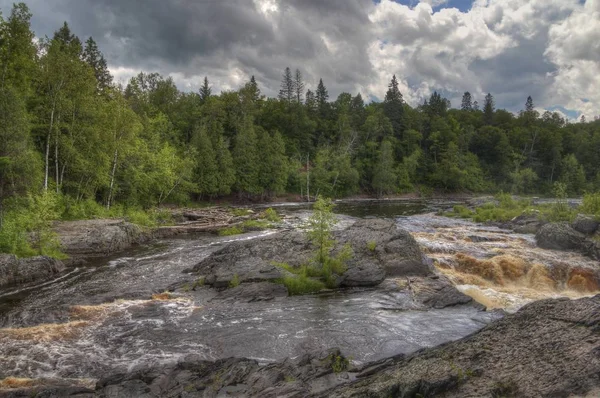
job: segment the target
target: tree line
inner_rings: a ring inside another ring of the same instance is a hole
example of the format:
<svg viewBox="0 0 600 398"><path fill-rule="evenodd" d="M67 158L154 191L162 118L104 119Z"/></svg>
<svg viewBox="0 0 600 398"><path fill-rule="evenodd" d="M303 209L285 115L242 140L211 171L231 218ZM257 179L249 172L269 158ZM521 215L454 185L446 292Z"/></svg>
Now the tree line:
<svg viewBox="0 0 600 398"><path fill-rule="evenodd" d="M484 192L549 193L556 181L564 182L570 195L600 188L600 121L569 123L556 113L538 113L530 96L519 115L495 107L493 95L487 94L481 107L469 92L465 92L459 109L452 108L450 102L435 91L423 104L412 108L404 101L396 76L392 77L383 101L366 103L360 94L343 93L331 100L322 78L314 92L309 90L300 70L284 69L278 98L266 98L253 75L239 90L213 93L207 77L198 92L180 92L171 78L155 73L140 73L123 86L114 83L105 58L92 37L82 42L65 23L52 37L36 40L30 26L31 14L26 4L18 3L5 18L0 15L0 209L18 205L19 198L52 191L70 205L92 200L110 209L115 204L148 208L167 203L183 203L232 195L245 200L265 200L288 192L308 197L340 197L361 193L379 196L412 191Z"/></svg>

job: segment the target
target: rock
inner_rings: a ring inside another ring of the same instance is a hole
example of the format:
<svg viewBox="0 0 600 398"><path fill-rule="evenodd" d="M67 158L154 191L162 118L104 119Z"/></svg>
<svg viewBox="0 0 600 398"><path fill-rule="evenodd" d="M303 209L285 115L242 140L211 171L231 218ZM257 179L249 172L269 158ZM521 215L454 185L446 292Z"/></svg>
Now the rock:
<svg viewBox="0 0 600 398"><path fill-rule="evenodd" d="M515 233L526 234L536 234L545 223L545 222L540 220L539 211L533 211L525 214L520 215L514 218L508 223L507 228L512 229Z"/></svg>
<svg viewBox="0 0 600 398"><path fill-rule="evenodd" d="M97 257L124 250L139 242L148 238L148 236L139 226L120 220L82 220L78 221L60 222L55 224L54 231L58 234L61 245L61 248L67 255L77 257Z"/></svg>
<svg viewBox="0 0 600 398"><path fill-rule="evenodd" d="M550 223L543 226L536 235L536 238L538 246L546 249L561 250L575 250L581 248L581 242L586 239L585 235L575 230L567 223Z"/></svg>
<svg viewBox="0 0 600 398"><path fill-rule="evenodd" d="M234 288L225 290L221 292L211 300L221 301L242 302L269 301L279 297L288 297L288 290L282 285L273 283L263 282L261 283L244 283Z"/></svg>
<svg viewBox="0 0 600 398"><path fill-rule="evenodd" d="M343 286L374 286L382 282L386 277L407 276L425 276L433 274L432 268L423 258L417 242L407 231L398 228L392 220L369 219L358 221L347 229L335 232L334 236L338 244L338 249L347 244L351 245L354 255L348 263L348 268L338 281ZM212 254L194 267L192 272L204 276L207 284L217 288L227 287L235 274L242 283L274 281L290 274L274 263L286 263L295 268L308 263L314 256L314 249L303 233L295 231L284 231L258 240L233 242Z"/></svg>
<svg viewBox="0 0 600 398"><path fill-rule="evenodd" d="M31 257L31 258L18 259L12 255L0 254L0 287L9 285L36 281L48 278L64 270L65 266L61 261L44 256Z"/></svg>
<svg viewBox="0 0 600 398"><path fill-rule="evenodd" d="M590 238L582 233L575 230L567 223L551 223L543 226L536 235L536 238L538 246L546 249L561 250L575 250L580 252L585 255L600 261L600 242Z"/></svg>
<svg viewBox="0 0 600 398"><path fill-rule="evenodd" d="M600 226L600 222L595 219L594 217L585 215L579 214L576 218L571 225L573 229L581 233L588 235L592 235L597 231Z"/></svg>
<svg viewBox="0 0 600 398"><path fill-rule="evenodd" d="M409 278L409 286L414 293L414 300L422 304L427 308L433 308L440 309L452 306L470 304L485 310L485 307L477 303L470 297L457 290L449 279L443 276L437 277L425 278Z"/></svg>
<svg viewBox="0 0 600 398"><path fill-rule="evenodd" d="M347 270L342 277L341 284L342 287L367 287L379 285L385 280L386 276L385 268L374 262L365 261L357 265L355 261L352 261Z"/></svg>
<svg viewBox="0 0 600 398"><path fill-rule="evenodd" d="M386 397L390 396L407 397L421 396L426 397L440 396L447 397L551 397L587 396L600 388L600 295L594 297L571 301L567 299L547 300L532 303L517 312L491 324L469 337L434 348L420 351L407 357L384 363L355 382L320 393L318 397Z"/></svg>

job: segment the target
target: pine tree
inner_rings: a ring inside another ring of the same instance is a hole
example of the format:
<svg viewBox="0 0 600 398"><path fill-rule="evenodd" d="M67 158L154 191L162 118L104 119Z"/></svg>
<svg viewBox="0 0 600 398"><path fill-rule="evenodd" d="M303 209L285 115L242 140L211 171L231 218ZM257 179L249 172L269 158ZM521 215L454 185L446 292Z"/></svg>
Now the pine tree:
<svg viewBox="0 0 600 398"><path fill-rule="evenodd" d="M284 193L287 184L288 168L287 158L285 152L285 145L279 132L276 132L272 135L262 128L257 128L258 143L258 147L261 148L259 175L259 184L262 189L264 196L269 197L278 194Z"/></svg>
<svg viewBox="0 0 600 398"><path fill-rule="evenodd" d="M198 191L201 195L213 196L219 192L218 175L219 173L216 154L213 148L211 141L206 132L206 128L197 128L192 139L192 143L196 149L197 157L197 161L195 175L195 181L197 185Z"/></svg>
<svg viewBox="0 0 600 398"><path fill-rule="evenodd" d="M461 108L464 111L471 111L473 110L472 97L470 93L469 92L465 92L463 95L462 99Z"/></svg>
<svg viewBox="0 0 600 398"><path fill-rule="evenodd" d="M323 79L320 79L316 92L316 97L317 107L322 118L326 117L328 110L329 102L328 104L329 95L327 90L323 83Z"/></svg>
<svg viewBox="0 0 600 398"><path fill-rule="evenodd" d="M528 96L527 100L526 101L525 108L525 112L527 112L529 113L534 111L534 106L533 101L531 96Z"/></svg>
<svg viewBox="0 0 600 398"><path fill-rule="evenodd" d="M303 100L302 96L305 88L305 85L303 81L301 72L297 69L296 68L295 74L294 85L295 97L296 101L298 104L302 104Z"/></svg>
<svg viewBox="0 0 600 398"><path fill-rule="evenodd" d="M242 122L242 124L236 136L233 154L236 178L236 190L241 195L245 194L250 195L260 193L260 187L258 179L259 175L259 155L257 149L257 140L252 117L246 116Z"/></svg>
<svg viewBox="0 0 600 398"><path fill-rule="evenodd" d="M484 116L484 123L487 125L491 125L493 124L493 120L495 108L495 105L493 96L489 93L488 93L485 98L483 113L484 112L483 118Z"/></svg>
<svg viewBox="0 0 600 398"><path fill-rule="evenodd" d="M317 104L315 96L315 95L310 89L306 91L305 102L306 108L310 111L308 112L313 112L317 110Z"/></svg>
<svg viewBox="0 0 600 398"><path fill-rule="evenodd" d="M61 51L67 53L71 56L80 58L83 50L81 42L79 38L71 32L71 31L66 21L63 25L58 31L56 31L53 37L53 40L59 43Z"/></svg>
<svg viewBox="0 0 600 398"><path fill-rule="evenodd" d="M95 41L91 37L86 41L86 45L83 52L83 60L93 68L98 85L98 91L103 92L112 85L113 78L108 69L106 60L103 55L99 50Z"/></svg>
<svg viewBox="0 0 600 398"><path fill-rule="evenodd" d="M212 89L210 85L209 84L208 78L205 76L203 83L199 91L200 97L202 103L205 103L211 95L212 91Z"/></svg>
<svg viewBox="0 0 600 398"><path fill-rule="evenodd" d="M293 78L291 70L288 66L286 68L283 75L279 93L279 99L288 103L291 104L295 96L294 78Z"/></svg>
<svg viewBox="0 0 600 398"><path fill-rule="evenodd" d="M396 137L401 138L404 126L403 118L404 116L403 101L403 97L399 89L399 85L396 76L394 75L388 87L388 91L386 93L383 105L384 112L392 124L393 130Z"/></svg>
<svg viewBox="0 0 600 398"><path fill-rule="evenodd" d="M397 191L397 185L398 177L395 172L393 146L389 140L384 140L381 144L379 153L379 157L374 172L372 184L374 190L379 198L383 197L384 194L393 193Z"/></svg>
<svg viewBox="0 0 600 398"><path fill-rule="evenodd" d="M478 101L475 100L473 103L473 109L474 111L478 111L480 110Z"/></svg>
<svg viewBox="0 0 600 398"><path fill-rule="evenodd" d="M216 155L216 159L218 168L218 195L227 195L231 193L231 187L235 184L236 178L234 165L232 156L230 152L228 143L223 136L219 136L214 147Z"/></svg>

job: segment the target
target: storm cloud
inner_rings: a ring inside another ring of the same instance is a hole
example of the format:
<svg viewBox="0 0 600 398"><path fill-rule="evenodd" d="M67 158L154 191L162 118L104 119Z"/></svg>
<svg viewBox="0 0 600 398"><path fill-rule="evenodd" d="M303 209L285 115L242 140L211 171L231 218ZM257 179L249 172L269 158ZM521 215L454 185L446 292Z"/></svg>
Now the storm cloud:
<svg viewBox="0 0 600 398"><path fill-rule="evenodd" d="M314 88L319 78L323 79L333 98L342 92L361 93L367 98L382 99L392 74L397 74L405 100L415 106L437 89L458 105L462 92L469 91L481 102L488 91L495 95L497 106L517 111L523 107L526 97L531 94L540 109L562 109L572 118L584 114L589 118L600 113L600 0L475 0L469 9L452 8L452 1L413 1L403 4L389 0L143 0L28 0L28 4L34 15L32 26L38 36L50 36L65 20L82 39L93 36L106 56L113 74L124 83L138 71L156 72L172 77L182 90L196 90L207 75L215 91L237 89L254 74L265 94L274 95L278 92L282 71L287 66L302 71L308 88ZM12 0L0 0L3 15L9 14Z"/></svg>

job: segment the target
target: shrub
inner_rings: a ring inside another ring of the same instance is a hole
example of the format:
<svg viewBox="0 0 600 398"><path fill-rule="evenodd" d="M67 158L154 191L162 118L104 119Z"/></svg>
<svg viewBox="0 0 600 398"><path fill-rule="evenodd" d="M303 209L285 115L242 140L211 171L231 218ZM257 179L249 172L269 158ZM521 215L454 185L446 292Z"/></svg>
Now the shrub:
<svg viewBox="0 0 600 398"><path fill-rule="evenodd" d="M367 249L372 252L374 252L375 251L377 246L377 242L375 241L369 241L367 244Z"/></svg>
<svg viewBox="0 0 600 398"><path fill-rule="evenodd" d="M234 274L234 275L230 282L229 281L229 286L230 288L234 288L240 285L240 280L238 275L236 274Z"/></svg>
<svg viewBox="0 0 600 398"><path fill-rule="evenodd" d="M243 230L261 230L270 228L271 226L270 222L269 222L265 220L247 220L242 223Z"/></svg>
<svg viewBox="0 0 600 398"><path fill-rule="evenodd" d="M230 236L242 234L244 233L244 230L238 226L234 226L226 228L220 230L219 233L220 236Z"/></svg>
<svg viewBox="0 0 600 398"><path fill-rule="evenodd" d="M281 218L275 210L271 208L267 208L263 213L261 217L271 222L281 222Z"/></svg>
<svg viewBox="0 0 600 398"><path fill-rule="evenodd" d="M594 216L600 217L600 191L595 193L589 193L584 195L582 204L580 208L581 211L587 214L596 215Z"/></svg>
<svg viewBox="0 0 600 398"><path fill-rule="evenodd" d="M252 214L252 212L250 209L238 208L234 208L230 209L231 214L236 217L241 217L246 216Z"/></svg>
<svg viewBox="0 0 600 398"><path fill-rule="evenodd" d="M309 294L318 292L326 287L325 286L324 283L318 280L310 278L304 275L300 275L292 277L287 277L283 278L282 283L287 289L290 296L299 295Z"/></svg>

